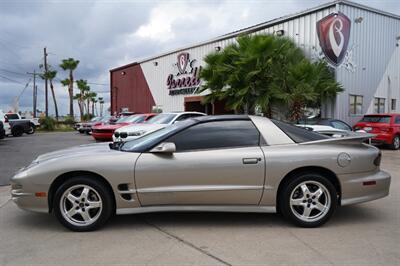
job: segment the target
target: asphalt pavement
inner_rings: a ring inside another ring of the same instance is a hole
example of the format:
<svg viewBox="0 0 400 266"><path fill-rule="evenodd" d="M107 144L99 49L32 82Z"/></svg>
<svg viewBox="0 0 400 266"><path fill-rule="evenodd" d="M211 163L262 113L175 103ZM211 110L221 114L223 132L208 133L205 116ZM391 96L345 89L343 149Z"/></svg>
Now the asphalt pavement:
<svg viewBox="0 0 400 266"><path fill-rule="evenodd" d="M0 265L25 265L29 264L56 265L98 264L103 265L117 264L130 265L273 265L400 265L400 151L383 150L382 168L392 173L392 182L390 196L373 202L339 208L329 222L322 227L311 229L298 228L287 223L275 214L209 213L161 213L119 216L115 217L100 231L85 233L75 233L67 230L59 224L53 215L31 213L18 209L9 199L9 186L0 187ZM1 178L6 181L12 172L32 160L40 153L74 145L93 142L89 137L72 132L68 133L40 134L19 139L19 144L11 148L0 142ZM12 153L4 153L9 149Z"/></svg>

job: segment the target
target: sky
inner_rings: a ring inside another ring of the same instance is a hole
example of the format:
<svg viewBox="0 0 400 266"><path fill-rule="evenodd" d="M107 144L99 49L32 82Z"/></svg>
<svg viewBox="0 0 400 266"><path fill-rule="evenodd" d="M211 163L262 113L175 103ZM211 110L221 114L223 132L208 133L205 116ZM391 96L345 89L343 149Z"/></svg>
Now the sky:
<svg viewBox="0 0 400 266"><path fill-rule="evenodd" d="M43 64L43 48L47 47L49 65L58 72L54 85L59 107L60 114L65 115L68 111L68 98L67 89L61 86L59 80L66 78L68 74L59 67L62 59L71 57L80 61L75 73L75 79L86 79L91 87L100 97L104 97L106 109L109 105L109 70L116 67L171 50L216 37L240 29L316 6L331 1L323 0L247 0L219 1L215 0L191 1L151 1L103 0L99 1L71 0L56 1L32 0L0 0L0 109L6 112L10 110L19 95L19 111L32 110L32 77L26 72L41 71L38 65ZM359 3L400 15L400 0L355 0ZM38 108L44 111L44 82L38 77ZM54 114L52 102L49 94L49 112ZM79 109L75 105L76 113Z"/></svg>

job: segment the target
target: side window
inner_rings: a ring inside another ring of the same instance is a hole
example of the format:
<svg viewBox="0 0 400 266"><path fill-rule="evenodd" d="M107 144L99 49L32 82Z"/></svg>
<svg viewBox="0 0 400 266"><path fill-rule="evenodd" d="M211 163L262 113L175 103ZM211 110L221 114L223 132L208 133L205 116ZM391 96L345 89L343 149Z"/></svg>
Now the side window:
<svg viewBox="0 0 400 266"><path fill-rule="evenodd" d="M237 147L259 146L260 134L252 122L248 120L236 120L234 121L222 121L208 122L195 125L181 132L180 132L166 140L166 142L171 142L175 143L177 151L201 150L208 149L215 149Z"/></svg>
<svg viewBox="0 0 400 266"><path fill-rule="evenodd" d="M331 121L333 127L337 129L345 130L350 131L352 130L351 127L344 123L340 121L334 120L335 121Z"/></svg>
<svg viewBox="0 0 400 266"><path fill-rule="evenodd" d="M400 116L397 116L395 120L395 124L400 124Z"/></svg>

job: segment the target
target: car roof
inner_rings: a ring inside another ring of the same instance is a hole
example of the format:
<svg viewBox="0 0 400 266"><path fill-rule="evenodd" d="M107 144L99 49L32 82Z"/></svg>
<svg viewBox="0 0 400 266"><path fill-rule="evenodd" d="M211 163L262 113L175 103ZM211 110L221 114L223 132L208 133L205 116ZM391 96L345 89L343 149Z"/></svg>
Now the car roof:
<svg viewBox="0 0 400 266"><path fill-rule="evenodd" d="M208 115L206 116L201 116L193 118L190 119L192 119L201 122L217 121L230 120L250 120L250 117L247 115Z"/></svg>

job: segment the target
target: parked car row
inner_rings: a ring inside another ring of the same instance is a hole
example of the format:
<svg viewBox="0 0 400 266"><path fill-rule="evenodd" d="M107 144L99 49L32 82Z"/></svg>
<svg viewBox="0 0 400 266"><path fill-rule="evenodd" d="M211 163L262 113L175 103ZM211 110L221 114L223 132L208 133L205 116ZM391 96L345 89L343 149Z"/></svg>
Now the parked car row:
<svg viewBox="0 0 400 266"><path fill-rule="evenodd" d="M31 119L24 119L26 118L20 116L20 114L16 113L10 113L12 112L4 113L1 109L0 111L0 121L2 125L0 128L0 139L2 135L3 130L4 132L4 136L9 136L11 135L15 137L19 137L23 135L24 133L28 134L32 134L36 131L36 127L40 125L39 121L37 118Z"/></svg>
<svg viewBox="0 0 400 266"><path fill-rule="evenodd" d="M96 117L87 122L79 123L75 124L75 129L82 133L90 134L96 141L113 141L118 142L125 141L137 138L154 131L175 123L191 118L201 116L205 116L206 114L198 112L173 112L169 113L163 113L127 114L121 114L118 118L110 116L100 117Z"/></svg>
<svg viewBox="0 0 400 266"><path fill-rule="evenodd" d="M372 144L385 145L394 150L398 150L400 147L400 114L385 114L372 114L364 115L362 119L352 127L343 121L336 119L322 119L302 120L296 125L316 132L334 137L340 137L347 136L351 131L369 133L375 135L370 140Z"/></svg>

